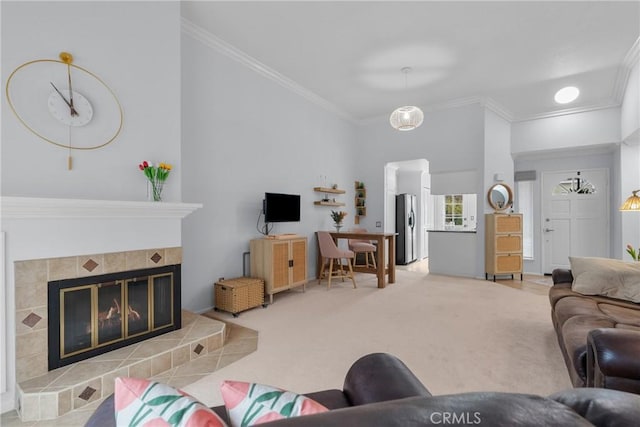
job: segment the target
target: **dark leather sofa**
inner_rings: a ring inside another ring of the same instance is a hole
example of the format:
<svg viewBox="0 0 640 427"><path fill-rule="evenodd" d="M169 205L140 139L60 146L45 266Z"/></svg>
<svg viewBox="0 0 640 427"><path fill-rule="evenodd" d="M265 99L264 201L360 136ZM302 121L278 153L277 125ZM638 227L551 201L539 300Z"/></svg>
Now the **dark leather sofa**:
<svg viewBox="0 0 640 427"><path fill-rule="evenodd" d="M534 395L507 393L483 392L433 396L400 360L388 354L374 353L363 357L354 363L346 375L343 390L328 390L306 394L332 410L324 413L276 421L268 424L274 426L324 427L329 426L407 427L429 425L506 427L575 426L622 427L635 425L640 419L640 396L619 391L599 389L574 389L560 392L546 398ZM113 407L113 395L98 407L86 425L90 427L104 427L115 426ZM214 407L215 411L227 421L225 407Z"/></svg>
<svg viewBox="0 0 640 427"><path fill-rule="evenodd" d="M552 274L554 284L549 293L553 323L561 350L572 382L575 387L594 387L614 389L640 394L640 304L607 297L582 295L571 290L573 279L571 271L566 269L555 269Z"/></svg>

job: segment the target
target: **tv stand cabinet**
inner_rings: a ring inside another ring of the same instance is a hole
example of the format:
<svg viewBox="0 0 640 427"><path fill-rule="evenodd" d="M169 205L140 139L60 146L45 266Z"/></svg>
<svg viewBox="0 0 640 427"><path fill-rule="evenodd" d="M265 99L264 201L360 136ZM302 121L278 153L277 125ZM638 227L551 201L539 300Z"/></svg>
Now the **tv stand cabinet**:
<svg viewBox="0 0 640 427"><path fill-rule="evenodd" d="M307 258L308 246L306 237L294 236L290 238L284 238L272 239L268 238L254 239L250 241L250 264L251 276L261 278L265 281L265 293L269 295L270 303L273 303L273 294L296 287L301 286L306 290L307 276Z"/></svg>

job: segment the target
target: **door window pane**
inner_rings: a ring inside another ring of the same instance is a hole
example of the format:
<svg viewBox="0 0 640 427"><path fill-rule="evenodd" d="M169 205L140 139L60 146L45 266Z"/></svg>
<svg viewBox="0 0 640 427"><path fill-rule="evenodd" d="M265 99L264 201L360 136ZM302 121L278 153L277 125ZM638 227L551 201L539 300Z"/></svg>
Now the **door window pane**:
<svg viewBox="0 0 640 427"><path fill-rule="evenodd" d="M581 176L579 171L576 176L567 178L556 184L553 189L552 192L553 195L560 195L573 193L580 194L592 194L596 193L596 189L594 185L590 182Z"/></svg>
<svg viewBox="0 0 640 427"><path fill-rule="evenodd" d="M534 259L534 248L533 221L534 214L533 205L533 185L534 181L518 181L516 184L517 203L518 211L523 214L523 258L528 259Z"/></svg>

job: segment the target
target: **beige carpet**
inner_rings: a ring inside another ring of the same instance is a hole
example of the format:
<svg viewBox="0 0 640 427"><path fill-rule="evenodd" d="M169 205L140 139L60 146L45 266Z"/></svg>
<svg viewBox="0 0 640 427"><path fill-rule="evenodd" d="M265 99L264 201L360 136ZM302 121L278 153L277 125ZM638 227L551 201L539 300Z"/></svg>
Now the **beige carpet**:
<svg viewBox="0 0 640 427"><path fill-rule="evenodd" d="M510 391L546 395L571 386L551 323L549 302L546 296L515 289L486 281L439 276L413 271L397 270L397 282L382 289L376 288L374 275L357 274L358 289L353 289L350 282L338 283L330 290L314 281L308 285L306 293L294 291L277 294L272 305L247 311L231 322L259 331L258 351L184 388L210 406L221 404L219 385L222 380L229 379L262 382L302 393L329 388L341 388L345 373L356 359L371 352L390 352L403 360L434 395L472 391Z"/></svg>

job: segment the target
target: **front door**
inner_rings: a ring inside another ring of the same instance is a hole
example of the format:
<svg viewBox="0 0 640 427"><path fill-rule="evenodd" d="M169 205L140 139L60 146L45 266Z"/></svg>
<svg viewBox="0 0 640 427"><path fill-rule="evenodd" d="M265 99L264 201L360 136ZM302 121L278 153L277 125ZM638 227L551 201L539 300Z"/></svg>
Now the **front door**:
<svg viewBox="0 0 640 427"><path fill-rule="evenodd" d="M542 198L543 273L548 274L556 268L569 268L569 256L608 257L610 253L609 222L609 171L605 169L592 169L592 170L549 172L542 173Z"/></svg>

